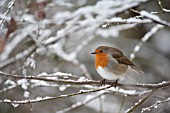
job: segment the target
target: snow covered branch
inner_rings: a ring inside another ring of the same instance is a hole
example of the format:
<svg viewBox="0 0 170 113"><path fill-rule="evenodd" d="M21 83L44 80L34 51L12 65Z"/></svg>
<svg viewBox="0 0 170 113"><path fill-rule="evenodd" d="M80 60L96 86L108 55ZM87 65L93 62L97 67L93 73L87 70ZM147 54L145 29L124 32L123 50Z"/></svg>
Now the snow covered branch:
<svg viewBox="0 0 170 113"><path fill-rule="evenodd" d="M79 86L82 85L86 87L84 88L89 88L85 90L79 90L79 92L72 93L63 95L56 96L52 97L53 96L39 97L38 95L38 97L34 99L18 100L10 100L8 99L0 100L0 103L7 103L11 104L15 107L17 107L19 105L26 104L30 104L40 102L65 98L71 97L79 95L92 93L104 91L101 94L97 95L92 98L85 101L81 103L73 105L70 107L63 110L61 111L64 112L69 111L78 107L82 106L87 103L94 100L94 99L98 98L103 95L108 94L118 94L126 96L138 96L147 95L147 94L151 95L151 92L161 88L165 88L169 86L170 86L170 81L168 81L156 84L127 84L117 83L109 81L106 81L106 86L101 87L101 81L87 80L89 79L79 77L77 76L73 76L70 74L58 72L58 73L49 74L45 74L45 73L35 76L29 76L11 75L7 73L1 72L0 71L0 76L5 77L11 78L11 80L7 82L6 83L6 84L10 84L12 85L7 88L3 88L5 89L0 90L0 92L4 92L17 86L21 85L22 88L27 87L24 81L29 80L29 84L28 82L27 85L34 86L33 84L44 86L45 86L50 82L57 84L58 84L59 88L60 86L71 87L71 85L75 85ZM148 89L149 87L149 90L139 91L141 92L136 91L135 88L143 88ZM133 90L127 90L122 89L123 87L130 88L134 88ZM62 77L64 79L59 79L58 77ZM132 109L131 109L127 111L129 113ZM76 77L77 79L78 80L74 80ZM134 110L135 107L133 107L133 110ZM12 81L13 78L14 81ZM73 79L70 78L75 78ZM90 85L88 86L85 85ZM15 81L16 79L16 83Z"/></svg>
<svg viewBox="0 0 170 113"><path fill-rule="evenodd" d="M142 108L142 112L148 111L152 111L150 110L152 109L156 108L154 109L158 108L161 104L167 104L165 103L170 102L170 97L168 97L168 98L164 100L156 101L156 103L148 107Z"/></svg>
<svg viewBox="0 0 170 113"><path fill-rule="evenodd" d="M11 78L20 79L35 80L39 80L48 82L52 82L57 83L63 85L68 85L66 84L75 85L100 85L100 86L102 85L101 81L97 81L91 80L88 79L83 77L84 78L79 78L78 80L74 80L70 79L66 80L62 79L58 79L58 76L60 76L60 73L62 77L63 74L61 73L60 72L52 74L45 74L45 76L41 76L41 74L36 76L27 76L29 75L25 76L15 75L11 75L7 73L1 72L0 70L0 76L5 76ZM166 87L170 85L170 81L166 81L156 84L125 84L117 83L116 86L125 87L143 88L156 89ZM114 81L106 81L105 83L106 85L110 85L114 84ZM69 79L70 74L65 74ZM78 76L77 77L78 79ZM50 78L51 77L53 78Z"/></svg>
<svg viewBox="0 0 170 113"><path fill-rule="evenodd" d="M19 0L2 0L0 3L0 55L0 82L1 86L0 93L5 93L9 91L15 93L13 97L8 96L0 98L0 104L4 103L13 105L15 107L25 104L31 105L31 104L45 101L62 99L64 100L69 98L67 97L73 97L76 99L63 102L64 106L56 107L54 112L60 113L69 112L76 110L82 106L88 107L96 111L110 112L120 106L120 97L124 96L124 98L133 98L133 101L128 101L128 106L123 106L124 100L122 103L120 108L129 113L134 111L137 108L143 108L143 111L147 111L160 105L169 101L169 98L153 103L148 107L142 105L146 99L148 101L150 96L159 93L154 90L166 89L170 86L169 76L169 44L168 31L170 24L166 14L170 12L166 5L164 9L164 0L153 1L153 3L148 0L102 0L98 1L82 0L71 1L71 0L64 1L60 0L31 0L27 1ZM141 77L136 76L131 80L135 79L135 82L130 82L124 83L118 82L116 85L114 81L106 81L104 87L99 79L95 70L94 63L94 58L89 54L99 45L103 45L115 47L121 49L124 54L129 54L135 65L145 72ZM147 7L155 6L155 3L161 7L161 12L156 12L147 10ZM97 110L96 106L86 106L91 102L95 102L98 98L103 104ZM20 94L24 97L15 95L19 88L21 90ZM110 101L114 102L114 104L110 109L106 109L110 106ZM108 99L109 97L114 95L114 100ZM41 94L37 93L37 89L43 92ZM50 89L55 92L56 93L51 93ZM106 111L100 110L104 107ZM140 55L140 52L144 52L144 54ZM60 106L60 102L55 104ZM130 51L134 50L130 55ZM80 100L79 96L83 96ZM147 50L141 49L142 47ZM135 100L137 103L134 105Z"/></svg>

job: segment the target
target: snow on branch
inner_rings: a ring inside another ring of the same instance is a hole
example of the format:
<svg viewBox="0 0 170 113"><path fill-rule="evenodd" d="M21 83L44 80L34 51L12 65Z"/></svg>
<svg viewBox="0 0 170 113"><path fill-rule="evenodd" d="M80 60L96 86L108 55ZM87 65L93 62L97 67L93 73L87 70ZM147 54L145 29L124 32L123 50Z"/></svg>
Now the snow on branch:
<svg viewBox="0 0 170 113"><path fill-rule="evenodd" d="M160 19L158 16L154 15L151 14L146 11L142 11L138 13L140 14L140 15L146 18L150 19L154 22L162 25L170 27L170 23L167 22Z"/></svg>
<svg viewBox="0 0 170 113"><path fill-rule="evenodd" d="M170 97L168 97L168 98L164 100L156 101L156 103L148 107L142 108L142 112L151 111L151 109L152 109L156 108L154 109L158 108L161 104L167 104L165 103L170 102Z"/></svg>
<svg viewBox="0 0 170 113"><path fill-rule="evenodd" d="M1 13L6 16L11 10L12 9L14 5L16 0L11 0L10 3L9 1L7 5L6 3L6 7L5 10ZM6 19L5 20L2 18L4 20L0 20L0 28L2 28L4 23Z"/></svg>
<svg viewBox="0 0 170 113"><path fill-rule="evenodd" d="M140 42L135 46L133 51L130 55L131 60L133 60L134 59L137 52L139 52L139 51L144 43L148 40L150 39L148 38L152 38L150 37L157 33L160 29L164 28L164 26L157 24L159 25L156 25L148 32L141 38L141 42Z"/></svg>
<svg viewBox="0 0 170 113"><path fill-rule="evenodd" d="M136 27L137 25L155 23L157 24L141 38L141 42L136 45L132 54L130 55L131 59L134 59L136 54L141 48L144 43L161 29L165 27L170 27L170 23L161 19L157 16L147 12L148 11L137 11L141 18L135 17L128 17L125 19L120 14L125 13L125 18L128 14L128 10L138 6L149 1L150 0L124 0L123 2L118 0L113 1L109 0L105 0L97 1L96 4L86 6L86 0L82 2L81 0L74 3L62 1L56 1L35 3L38 8L38 14L43 14L38 16L44 16L42 20L36 17L37 12L31 9L29 6L14 13L16 14L14 18L17 25L16 31L10 34L0 55L0 72L0 78L7 78L3 84L5 86L0 89L0 93L4 93L17 87L24 89L24 100L14 100L7 98L3 100L0 100L0 103L7 103L17 107L23 104L29 104L47 101L67 98L84 94L95 93L93 97L86 99L82 102L75 103L69 107L59 111L56 113L66 112L70 111L86 104L107 94L123 95L124 97L129 96L142 96L143 98L133 106L126 111L129 112L133 111L146 100L151 96L154 91L163 88L170 86L170 81L165 81L154 84L134 84L116 83L113 81L106 81L104 87L100 80L92 80L91 73L88 72L86 65L81 62L78 55L93 39L99 36L104 38L113 37L118 37L121 31ZM57 73L48 74L45 72L38 75L32 75L34 74L27 75L26 68L30 66L33 71L39 63L34 58L34 56L45 55L46 57L57 56L57 60L62 60L74 64L75 68L79 70L86 77L81 77L66 73L58 72L58 67L52 69L52 71ZM29 90L35 87L40 89L40 86L47 87L57 87L61 92L68 88L77 88L78 91L62 95L48 96L43 97L39 96L31 98ZM8 15L17 0L11 0L7 6L7 8L4 13L0 14L0 26L3 27L5 21L9 22L12 17ZM47 12L57 6L62 7L63 9L48 14L52 16L45 19ZM155 107L161 103L168 102L170 98L156 103L154 105L143 109L146 110ZM9 70L8 66L12 66L11 74L5 73L6 69ZM158 0L161 7L164 12L168 12L170 11L162 7L162 3ZM13 63L22 65L16 68L13 65ZM14 74L22 70L23 70L23 74ZM7 28L3 28L4 32ZM40 5L42 5L40 9ZM28 43L28 45L24 42Z"/></svg>
<svg viewBox="0 0 170 113"><path fill-rule="evenodd" d="M58 99L71 97L79 95L93 93L97 92L104 91L101 95L93 96L95 97L78 104L73 105L69 108L67 108L64 110L62 111L66 111L74 109L87 103L105 94L110 94L115 93L113 94L118 94L126 96L135 96L147 95L147 94L151 95L151 92L161 88L165 88L169 86L170 86L170 81L163 82L155 84L127 84L117 83L110 81L106 81L105 86L101 87L101 81L89 80L89 79L73 76L70 74L58 72L57 73L49 74L43 73L39 75L35 76L29 76L13 75L0 71L0 76L3 77L14 78L11 80L9 79L7 83L6 81L6 84L12 84L8 88L0 90L2 92L4 92L17 86L20 86L25 89L25 87L29 87L26 85L36 84L47 85L49 81L50 82L57 84L58 84L59 87L65 85L75 85L80 86L82 85L86 87L86 89L89 84L88 89L84 90L80 90L77 92L72 93L63 95L56 96L52 97L53 96L39 97L38 95L38 97L34 99L16 100L10 100L8 99L0 100L0 103L7 103L11 104L15 107L19 106L17 105L36 103L50 100L54 100ZM137 88L141 88L150 89L148 90L144 90L139 92L134 89ZM27 83L29 79L29 83L24 84L26 83L23 81L27 81ZM132 90L133 89L127 90L127 88L128 88L135 88ZM121 88L126 87L126 90L125 90ZM59 76L63 78L63 79L58 78ZM132 110L128 110L127 112L131 111ZM18 80L15 82L16 81L11 81L14 80ZM75 80L71 79L71 78L75 78L73 79ZM77 79L76 81L75 79L76 77ZM146 99L147 98L143 99L146 100ZM115 88L118 87L120 88ZM134 106L133 109L134 111Z"/></svg>
<svg viewBox="0 0 170 113"><path fill-rule="evenodd" d="M167 22L161 19L156 15L153 15L156 13L150 13L146 11L140 11L140 12L136 10L132 9L131 10L131 11L140 15L139 17L138 15L138 18L141 17L139 18L143 17L149 19L153 22L164 26L170 27L170 23Z"/></svg>
<svg viewBox="0 0 170 113"><path fill-rule="evenodd" d="M54 97L47 96L45 97L38 97L35 99L30 99L18 101L13 101L8 99L2 100L0 100L0 103L9 103L13 105L25 104L34 103L46 101L50 100L54 100L62 98L66 98L78 95L90 93L105 90L110 88L116 85L114 84L112 85L111 85L104 87L96 89L88 90L80 90L79 92L75 93L74 93L63 95L58 96Z"/></svg>
<svg viewBox="0 0 170 113"><path fill-rule="evenodd" d="M161 0L158 0L158 3L163 11L167 13L170 13L170 10L167 9L163 7Z"/></svg>
<svg viewBox="0 0 170 113"><path fill-rule="evenodd" d="M13 78L17 79L21 79L36 80L40 80L48 82L52 82L60 84L64 84L79 85L102 85L101 82L102 81L97 81L86 79L79 79L76 81L77 80L68 79L70 80L58 79L57 76L61 74L59 73L49 74L48 76L48 74L44 77L45 76L41 77L40 75L34 76L27 76L13 75L0 71L0 76L4 76ZM124 87L129 87L144 88L156 89L166 87L170 85L170 81L163 81L163 82L156 84L122 84L120 83L116 84L117 86ZM111 85L115 82L110 81L106 81L105 85L106 84L107 85ZM56 75L56 76L55 80L54 78L48 78L52 75Z"/></svg>

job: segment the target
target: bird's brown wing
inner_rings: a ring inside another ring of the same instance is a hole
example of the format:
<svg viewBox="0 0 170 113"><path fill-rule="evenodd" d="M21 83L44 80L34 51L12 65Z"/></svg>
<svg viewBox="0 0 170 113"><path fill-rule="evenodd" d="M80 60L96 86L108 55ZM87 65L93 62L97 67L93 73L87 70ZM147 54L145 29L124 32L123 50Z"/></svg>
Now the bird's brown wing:
<svg viewBox="0 0 170 113"><path fill-rule="evenodd" d="M112 57L116 59L117 58L119 58L125 55L122 54L124 53L119 50L115 48L109 48L108 53L109 53L113 56Z"/></svg>
<svg viewBox="0 0 170 113"><path fill-rule="evenodd" d="M133 62L130 61L126 56L118 54L114 54L112 55L119 63L124 64L130 66L130 67L140 73L144 73L134 65Z"/></svg>
<svg viewBox="0 0 170 113"><path fill-rule="evenodd" d="M115 59L120 63L131 66L135 66L126 56L122 56Z"/></svg>
<svg viewBox="0 0 170 113"><path fill-rule="evenodd" d="M113 48L109 48L109 53L111 53L112 57L116 59L118 63L119 63L130 66L130 67L140 73L144 73L134 65L133 62L131 62L125 55L124 57L123 51L122 53L119 49Z"/></svg>
<svg viewBox="0 0 170 113"><path fill-rule="evenodd" d="M134 62L132 62L125 56L123 56L116 59L119 63L121 63L127 65L128 65L133 69L140 73L143 73L143 71L142 71L136 67L133 63Z"/></svg>

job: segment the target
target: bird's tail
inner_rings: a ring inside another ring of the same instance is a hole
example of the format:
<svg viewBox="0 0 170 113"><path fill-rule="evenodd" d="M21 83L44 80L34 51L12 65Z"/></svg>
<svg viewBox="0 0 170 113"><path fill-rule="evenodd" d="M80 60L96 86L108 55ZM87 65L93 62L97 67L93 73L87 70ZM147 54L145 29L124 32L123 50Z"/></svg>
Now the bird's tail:
<svg viewBox="0 0 170 113"><path fill-rule="evenodd" d="M139 69L135 66L131 65L133 66L129 66L137 72L141 74L145 73Z"/></svg>

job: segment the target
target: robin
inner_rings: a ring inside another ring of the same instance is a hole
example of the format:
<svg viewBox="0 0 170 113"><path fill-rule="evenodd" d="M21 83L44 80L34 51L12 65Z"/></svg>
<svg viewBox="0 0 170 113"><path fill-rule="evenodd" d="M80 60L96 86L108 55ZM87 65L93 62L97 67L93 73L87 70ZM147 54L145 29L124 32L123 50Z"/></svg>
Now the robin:
<svg viewBox="0 0 170 113"><path fill-rule="evenodd" d="M122 80L129 70L132 70L138 73L144 73L136 67L126 56L124 56L123 52L118 49L112 47L104 46L100 46L95 50L96 51L90 54L95 54L95 67L97 71L101 76L103 79L104 77L104 81L107 80Z"/></svg>

